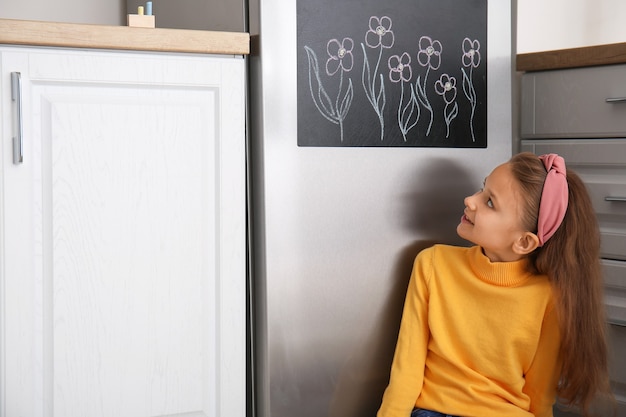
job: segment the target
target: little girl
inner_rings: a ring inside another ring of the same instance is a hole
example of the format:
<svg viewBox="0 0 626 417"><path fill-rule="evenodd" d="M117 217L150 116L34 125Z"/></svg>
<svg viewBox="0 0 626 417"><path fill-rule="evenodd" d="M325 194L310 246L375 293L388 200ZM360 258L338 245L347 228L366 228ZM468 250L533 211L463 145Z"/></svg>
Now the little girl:
<svg viewBox="0 0 626 417"><path fill-rule="evenodd" d="M480 191L464 200L465 209L457 229L458 235L476 245L470 248L436 245L421 252L416 258L406 297L401 325L388 385L377 417L467 416L472 417L551 417L553 405L557 396L567 403L579 407L587 416L596 394L611 396L608 378L599 245L599 230L589 196L583 183L575 173L566 170L564 159L555 154L538 156L522 152L492 171Z"/></svg>

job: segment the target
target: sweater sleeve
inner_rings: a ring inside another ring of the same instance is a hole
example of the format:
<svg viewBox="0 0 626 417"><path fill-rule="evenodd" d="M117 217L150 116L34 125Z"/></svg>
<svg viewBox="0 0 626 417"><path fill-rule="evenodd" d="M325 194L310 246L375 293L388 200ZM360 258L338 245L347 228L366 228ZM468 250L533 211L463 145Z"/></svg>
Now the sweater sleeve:
<svg viewBox="0 0 626 417"><path fill-rule="evenodd" d="M419 253L415 261L405 300L399 334L390 374L390 382L385 391L377 417L408 417L413 409L422 388L429 335L428 324L428 293L427 282L431 268L432 249L427 249Z"/></svg>
<svg viewBox="0 0 626 417"><path fill-rule="evenodd" d="M560 346L560 334L557 313L553 308L546 316L543 323L538 346L533 362L530 367L525 376L525 383L523 391L530 397L530 410L533 415L537 417L553 417L552 408L556 398L556 392L561 370L561 364L559 352Z"/></svg>

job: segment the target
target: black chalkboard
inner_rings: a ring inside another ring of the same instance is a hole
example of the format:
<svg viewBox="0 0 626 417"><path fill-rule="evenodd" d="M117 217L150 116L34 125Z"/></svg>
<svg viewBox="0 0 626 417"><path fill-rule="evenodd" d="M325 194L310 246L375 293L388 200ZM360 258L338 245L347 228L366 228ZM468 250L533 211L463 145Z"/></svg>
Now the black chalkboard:
<svg viewBox="0 0 626 417"><path fill-rule="evenodd" d="M487 142L487 0L318 0L297 0L297 86L298 146L441 147L486 148Z"/></svg>

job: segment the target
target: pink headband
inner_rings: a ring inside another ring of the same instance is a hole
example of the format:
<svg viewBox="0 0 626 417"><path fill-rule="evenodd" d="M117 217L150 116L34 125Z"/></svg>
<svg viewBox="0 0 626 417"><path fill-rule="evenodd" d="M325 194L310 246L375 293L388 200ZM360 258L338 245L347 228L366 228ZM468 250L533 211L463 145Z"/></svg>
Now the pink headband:
<svg viewBox="0 0 626 417"><path fill-rule="evenodd" d="M539 156L545 167L547 172L542 192L538 217L538 231L537 235L541 246L554 234L561 224L566 212L568 204L568 186L566 178L566 168L564 159L560 156L556 154L548 154Z"/></svg>

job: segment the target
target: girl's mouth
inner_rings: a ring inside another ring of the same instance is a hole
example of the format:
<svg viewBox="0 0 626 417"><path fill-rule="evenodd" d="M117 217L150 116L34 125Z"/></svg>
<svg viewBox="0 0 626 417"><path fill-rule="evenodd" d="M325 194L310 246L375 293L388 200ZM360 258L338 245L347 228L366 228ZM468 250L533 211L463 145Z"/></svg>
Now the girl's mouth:
<svg viewBox="0 0 626 417"><path fill-rule="evenodd" d="M462 222L465 222L470 224L473 225L475 224L469 219L467 215L463 214L462 219L461 218Z"/></svg>

